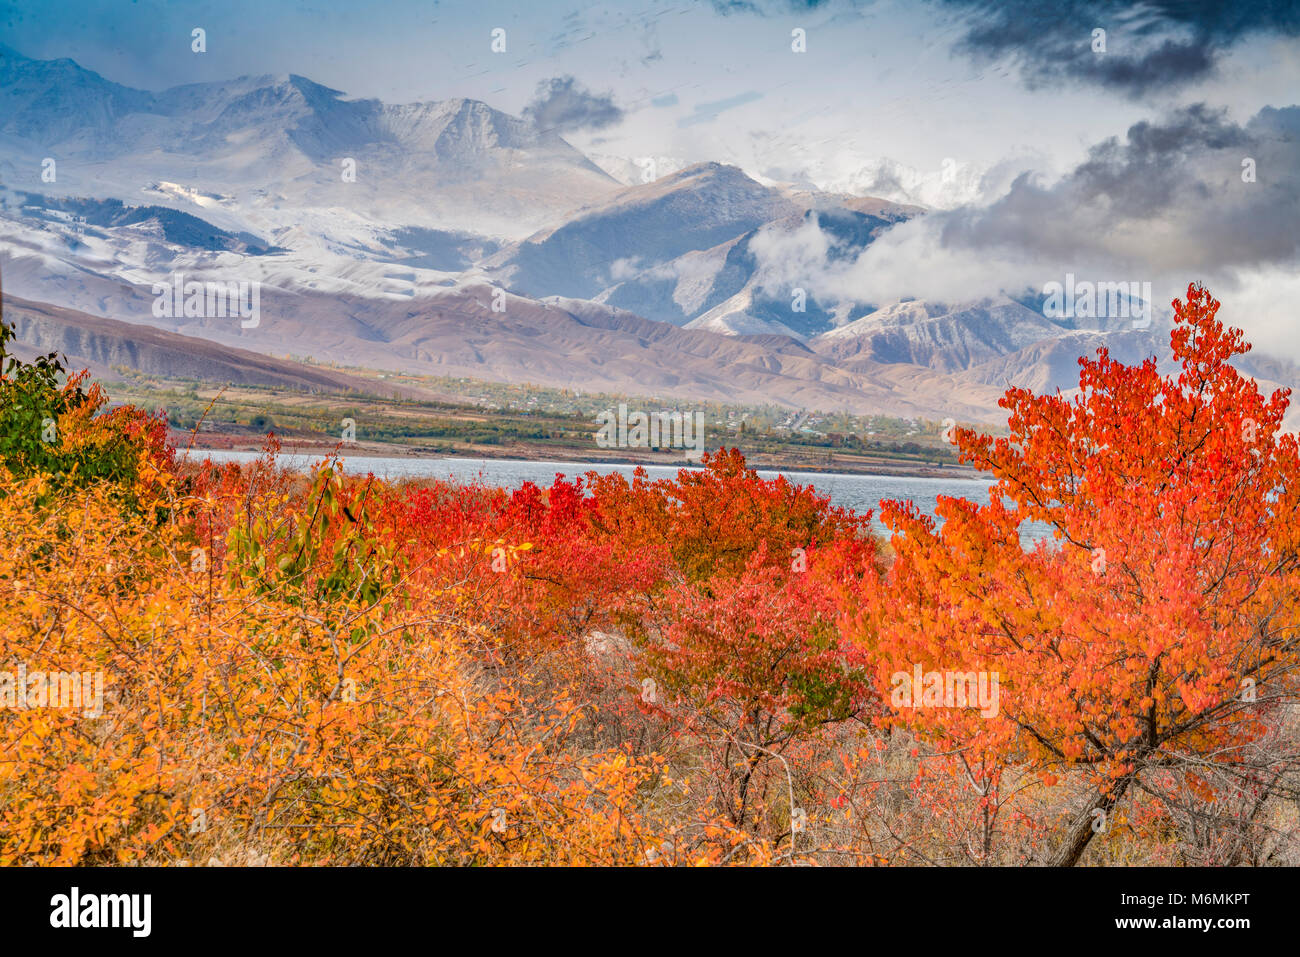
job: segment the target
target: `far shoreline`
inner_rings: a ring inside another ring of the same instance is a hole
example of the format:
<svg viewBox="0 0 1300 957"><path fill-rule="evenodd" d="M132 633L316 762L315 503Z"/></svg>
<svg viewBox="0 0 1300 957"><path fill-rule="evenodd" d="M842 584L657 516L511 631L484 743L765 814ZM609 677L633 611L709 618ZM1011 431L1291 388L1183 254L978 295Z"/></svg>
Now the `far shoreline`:
<svg viewBox="0 0 1300 957"><path fill-rule="evenodd" d="M570 466L579 474L588 469L602 467L634 467L699 468L700 464L676 455L600 456L585 457L572 448L540 449L519 443L507 449L481 446L449 451L379 443L331 444L281 439L280 455L323 457L339 453L346 462L369 459L405 459L473 461ZM815 475L874 476L880 477L973 480L985 475L969 466L934 464L911 466L883 458L832 454L828 463L790 462L759 451L746 457L746 464L757 471ZM174 441L178 454L201 458L204 454L233 452L256 454L264 451L264 441L243 440L227 435L221 444L197 442L189 444L190 433L179 433Z"/></svg>

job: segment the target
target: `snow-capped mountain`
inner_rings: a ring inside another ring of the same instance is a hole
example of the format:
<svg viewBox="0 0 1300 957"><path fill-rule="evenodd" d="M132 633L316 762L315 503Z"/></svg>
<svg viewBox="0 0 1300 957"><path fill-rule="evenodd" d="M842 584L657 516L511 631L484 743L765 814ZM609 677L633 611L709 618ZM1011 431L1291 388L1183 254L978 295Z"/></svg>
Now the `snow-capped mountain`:
<svg viewBox="0 0 1300 957"><path fill-rule="evenodd" d="M556 227L540 231L489 259L486 265L503 281L524 294L594 297L620 281L646 272L654 274L680 256L716 246L796 210L795 205L775 191L761 185L735 167L706 162L646 184L628 187L582 210Z"/></svg>
<svg viewBox="0 0 1300 957"><path fill-rule="evenodd" d="M654 319L731 334L771 333L807 337L845 322L862 304L837 302L820 303L807 289L796 307L788 284L764 275L751 244L760 234L791 233L811 224L827 235L832 256L843 250L859 252L883 230L921 211L869 198L804 192L762 185L737 167L705 162L647 184L629 187L578 213L556 228L545 230L505 248L484 263L493 278L524 294L586 297Z"/></svg>
<svg viewBox="0 0 1300 957"><path fill-rule="evenodd" d="M568 211L619 189L619 184L558 135L470 99L391 105L372 99L354 99L297 75L245 77L230 82L193 84L155 93L122 87L68 60L38 61L0 50L0 175L9 187L136 202L162 191L179 209L201 205L224 227L262 233L296 225L314 212L337 210L377 224L467 232L496 237L522 236ZM346 216L329 222L337 240L356 235ZM203 205L197 198L225 195L226 201Z"/></svg>
<svg viewBox="0 0 1300 957"><path fill-rule="evenodd" d="M1030 298L951 303L854 301L820 280L818 268L848 265L883 234L926 210L882 199L757 180L734 165L656 163L649 183L602 157L624 184L555 134L475 100L457 99L400 105L353 98L300 76L256 76L150 92L118 85L68 60L38 61L0 48L0 258L7 294L77 312L77 342L106 342L93 356L130 356L132 347L119 327L104 333L95 320L118 320L256 353L500 380L716 400L767 401L813 409L997 420L997 399L1008 384L1044 389L1074 385L1077 357L1104 346L1127 361L1163 352L1167 329L1122 323L1049 321ZM249 327L221 318L156 314L155 284L166 288L181 274L188 280L257 283L261 292L261 321ZM140 332L157 371L171 361L193 375L196 359L180 360L183 347ZM1261 378L1286 384L1300 382L1293 365L1254 358Z"/></svg>
<svg viewBox="0 0 1300 957"><path fill-rule="evenodd" d="M951 305L915 300L892 304L819 336L813 348L846 362L862 356L877 362L914 364L948 372L966 369L1060 335L1061 329L1040 314L1006 298L996 301Z"/></svg>

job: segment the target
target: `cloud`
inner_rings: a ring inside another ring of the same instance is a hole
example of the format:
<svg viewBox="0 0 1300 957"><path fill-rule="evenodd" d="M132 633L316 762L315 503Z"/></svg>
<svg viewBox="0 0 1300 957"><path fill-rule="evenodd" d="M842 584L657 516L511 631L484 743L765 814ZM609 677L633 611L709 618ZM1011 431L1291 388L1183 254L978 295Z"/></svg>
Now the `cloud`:
<svg viewBox="0 0 1300 957"><path fill-rule="evenodd" d="M565 75L541 81L538 85L534 98L525 106L522 115L541 130L560 132L579 130L599 130L621 122L625 112L616 105L610 94L594 94L579 84L573 76Z"/></svg>
<svg viewBox="0 0 1300 957"><path fill-rule="evenodd" d="M1264 108L1243 127L1230 122L1224 113L1199 104L1172 112L1161 122L1142 121L1130 127L1124 139L1110 138L1092 147L1085 161L1056 183L1045 187L1030 174L1019 175L1005 195L987 207L955 209L942 218L941 241L945 247L1036 251L1065 260L1079 257L1117 263L1141 262L1154 271L1185 270L1219 272L1226 268L1295 261L1300 250L1300 185L1294 172L1300 167L1300 107ZM1246 182L1246 167L1253 167L1255 182Z"/></svg>
<svg viewBox="0 0 1300 957"><path fill-rule="evenodd" d="M1069 83L1086 83L1134 97L1182 87L1212 76L1225 52L1252 35L1300 36L1300 3L1288 0L1044 0L928 0L934 8L955 15L960 32L955 51L986 63L1012 61L1019 67L1023 82L1032 89ZM714 11L721 16L744 15L780 17L813 12L865 13L876 5L875 0L711 0ZM1105 30L1104 52L1095 49L1095 30Z"/></svg>
<svg viewBox="0 0 1300 957"><path fill-rule="evenodd" d="M945 157L937 169L916 169L891 158L883 157L864 165L858 163L851 176L828 188L832 191L841 191L881 198L898 203L944 209L990 201L1002 195L1019 174L1043 161L1042 154L1029 154L1021 151L1020 155L1002 160L986 169ZM795 179L794 171L784 174L775 167L769 175L775 179Z"/></svg>
<svg viewBox="0 0 1300 957"><path fill-rule="evenodd" d="M1300 106L1262 109L1244 124L1233 123L1224 112L1196 104L1130 127L1123 138L1113 137L1093 145L1084 161L1054 183L1023 172L993 201L933 212L893 227L852 259L825 255L823 240L803 229L791 234L766 236L752 244L762 272L778 284L800 283L816 296L879 303L910 297L952 302L1005 294L1017 297L1071 274L1090 281L1151 281L1159 303L1166 303L1192 280L1205 281L1224 302L1250 314L1231 319L1272 347L1300 360L1294 303L1277 280L1300 270L1300 114Z"/></svg>
<svg viewBox="0 0 1300 957"><path fill-rule="evenodd" d="M1300 4L1270 0L1242 0L1225 4L1210 0L1151 0L1145 3L1118 0L932 0L940 6L962 15L965 32L956 49L984 61L1011 59L1019 64L1023 79L1031 88L1077 80L1136 97L1157 91L1174 89L1212 75L1223 52L1251 34L1300 35ZM1095 30L1105 30L1104 51L1095 50Z"/></svg>

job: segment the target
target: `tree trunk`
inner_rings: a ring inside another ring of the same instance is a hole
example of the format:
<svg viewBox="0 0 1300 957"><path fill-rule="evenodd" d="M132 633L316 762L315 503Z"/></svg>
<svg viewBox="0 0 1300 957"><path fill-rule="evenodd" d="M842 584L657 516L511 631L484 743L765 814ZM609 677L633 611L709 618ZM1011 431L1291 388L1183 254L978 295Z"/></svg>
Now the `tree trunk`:
<svg viewBox="0 0 1300 957"><path fill-rule="evenodd" d="M1123 796L1132 780L1131 774L1121 779L1107 794L1098 794L1092 802L1083 817L1082 821L1073 828L1064 844L1050 861L1050 866L1063 867L1073 867L1080 859L1096 832L1093 828L1096 810L1101 810L1109 821L1110 812Z"/></svg>

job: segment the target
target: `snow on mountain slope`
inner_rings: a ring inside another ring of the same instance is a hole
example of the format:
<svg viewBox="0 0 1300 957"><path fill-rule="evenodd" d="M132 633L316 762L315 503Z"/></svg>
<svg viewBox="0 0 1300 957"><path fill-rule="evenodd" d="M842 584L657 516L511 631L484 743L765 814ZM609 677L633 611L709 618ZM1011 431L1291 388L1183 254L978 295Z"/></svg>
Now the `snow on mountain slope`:
<svg viewBox="0 0 1300 957"><path fill-rule="evenodd" d="M843 362L863 357L875 362L915 364L946 372L956 372L1063 334L1061 329L1041 315L1007 298L953 306L916 300L892 304L821 335L814 342L815 350Z"/></svg>
<svg viewBox="0 0 1300 957"><path fill-rule="evenodd" d="M756 238L770 233L789 234L811 226L823 231L832 256L855 255L884 230L920 211L871 198L820 194L762 185L730 165L700 164L652 183L628 188L603 203L580 211L571 220L506 248L483 264L492 276L514 290L531 295L560 294L587 297L658 320L683 325L696 321L718 331L763 330L808 337L846 320L858 304L820 301L806 294L798 309L792 307L790 283L770 283L750 246Z"/></svg>
<svg viewBox="0 0 1300 957"><path fill-rule="evenodd" d="M41 61L0 50L0 169L10 187L49 192L41 177L43 158L56 159L59 192L139 202L139 192L170 184L165 193L180 208L212 193L236 198L226 209L244 217L238 228L256 232L294 225L304 209L346 208L374 223L455 230L505 237L524 236L571 210L616 191L621 185L554 133L467 98L392 106L373 99L353 99L298 75L246 77L227 82L191 84L155 94L119 86L69 60Z"/></svg>
<svg viewBox="0 0 1300 957"><path fill-rule="evenodd" d="M1117 360L1130 364L1138 364L1149 356L1168 356L1167 333L1163 329L1158 332L1150 330L1133 330L1109 333L1095 332L1070 332L1055 338L1045 338L1026 347L973 366L957 376L963 381L994 386L1002 390L1012 386L1046 393L1076 389L1078 382L1078 357L1093 356L1104 345Z"/></svg>
<svg viewBox="0 0 1300 957"><path fill-rule="evenodd" d="M755 314L754 301L751 290L745 290L721 304L687 323L685 328L705 330L728 335L782 335L797 339L803 338L798 332L781 322L763 318Z"/></svg>
<svg viewBox="0 0 1300 957"><path fill-rule="evenodd" d="M152 109L154 98L149 92L134 90L111 82L65 58L46 61L30 60L8 47L0 46L0 133L17 138L38 141L49 147L66 144L89 150L102 138L116 138L121 135L120 123L132 114Z"/></svg>
<svg viewBox="0 0 1300 957"><path fill-rule="evenodd" d="M751 179L736 167L705 162L647 184L625 188L603 201L581 210L559 226L541 231L503 250L484 264L492 273L511 288L530 296L559 295L590 299L621 280L662 265L688 253L709 249L796 209L788 199Z"/></svg>
<svg viewBox="0 0 1300 957"><path fill-rule="evenodd" d="M152 315L152 297L139 293L157 283L170 284L179 275L190 281L257 282L267 294L277 290L289 296L311 292L402 301L437 292L463 281L474 281L474 272L444 271L402 263L378 237L370 239L374 256L358 255L356 249L325 241L309 229L280 230L271 235L274 250L255 255L234 236L182 220L182 237L209 236L205 242L181 243L168 236L177 231L159 220L180 215L163 209L158 216L116 225L75 224L57 211L0 207L0 255L5 263L5 290L9 293L102 316L160 325Z"/></svg>

